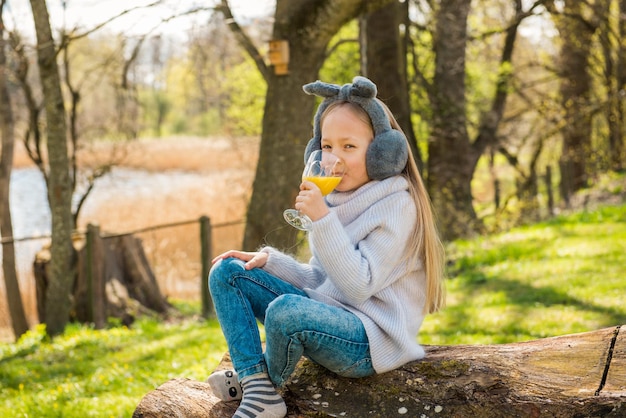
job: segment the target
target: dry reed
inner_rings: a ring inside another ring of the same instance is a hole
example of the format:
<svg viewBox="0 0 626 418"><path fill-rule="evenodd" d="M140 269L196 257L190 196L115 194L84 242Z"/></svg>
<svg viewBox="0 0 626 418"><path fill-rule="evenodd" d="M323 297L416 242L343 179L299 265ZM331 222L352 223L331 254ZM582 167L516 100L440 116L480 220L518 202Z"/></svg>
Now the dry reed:
<svg viewBox="0 0 626 418"><path fill-rule="evenodd" d="M86 171L113 162L119 167L153 173L189 173L181 183L155 193L125 193L125 181L115 183L104 197L97 198L98 184L85 205L78 222L78 229L83 231L88 223L99 224L103 232L122 233L152 226L198 219L203 215L210 216L212 224L220 224L244 219L255 170L258 151L258 138L213 138L176 137L165 139L143 139L124 144L109 142L95 142L82 148L78 154L82 169ZM200 300L200 255L199 224L194 224L167 228L139 234L162 291L167 297ZM30 251L29 262L20 264L17 271L30 325L36 322L35 288L32 272L33 255L42 244L38 242L35 247L28 250L16 245L16 251ZM240 248L243 234L243 224L213 229L213 252L217 254L231 248ZM12 340L3 279L0 283L0 340ZM14 161L15 168L32 166L23 147L18 144Z"/></svg>

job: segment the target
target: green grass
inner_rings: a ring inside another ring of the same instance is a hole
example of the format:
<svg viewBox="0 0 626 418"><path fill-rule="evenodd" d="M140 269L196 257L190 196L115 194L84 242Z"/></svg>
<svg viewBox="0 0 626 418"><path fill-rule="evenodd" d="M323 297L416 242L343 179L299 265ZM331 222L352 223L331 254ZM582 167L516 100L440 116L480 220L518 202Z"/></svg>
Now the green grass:
<svg viewBox="0 0 626 418"><path fill-rule="evenodd" d="M204 380L220 361L226 346L217 321L203 322L191 319L174 324L160 323L153 319L141 319L130 329L122 327L105 330L94 330L84 326L70 325L64 334L51 341L47 341L41 328L31 331L16 344L0 345L0 417L129 417L143 395L170 379L176 377L185 377L197 380Z"/></svg>
<svg viewBox="0 0 626 418"><path fill-rule="evenodd" d="M550 221L472 240L458 241L448 245L448 306L441 312L427 317L420 338L424 344L484 344L513 342L592 330L626 323L626 309L623 303L626 290L626 205L559 217ZM215 321L199 321L190 316L199 306L178 305L190 318L179 322L161 323L153 319L140 319L132 328L118 327L97 331L85 326L70 325L65 333L51 341L47 340L41 328L31 331L16 344L0 344L0 417L129 417L144 395L171 378L180 377L202 380L217 366L226 348L219 326Z"/></svg>
<svg viewBox="0 0 626 418"><path fill-rule="evenodd" d="M448 247L449 270L447 283L448 305L444 311L427 317L421 332L421 341L426 344L481 344L513 342L592 330L626 323L626 308L623 303L626 295L626 206L614 206L555 218L551 221L514 229L508 232L466 241L456 241Z"/></svg>

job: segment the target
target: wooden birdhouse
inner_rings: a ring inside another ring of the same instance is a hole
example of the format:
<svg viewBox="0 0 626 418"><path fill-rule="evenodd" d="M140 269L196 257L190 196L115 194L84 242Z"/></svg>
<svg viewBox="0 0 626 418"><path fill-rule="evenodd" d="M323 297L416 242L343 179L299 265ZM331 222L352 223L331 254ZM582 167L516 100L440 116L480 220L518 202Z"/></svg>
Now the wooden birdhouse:
<svg viewBox="0 0 626 418"><path fill-rule="evenodd" d="M289 52L289 45L287 40L269 40L269 60L274 69L275 75L284 75L288 74Z"/></svg>

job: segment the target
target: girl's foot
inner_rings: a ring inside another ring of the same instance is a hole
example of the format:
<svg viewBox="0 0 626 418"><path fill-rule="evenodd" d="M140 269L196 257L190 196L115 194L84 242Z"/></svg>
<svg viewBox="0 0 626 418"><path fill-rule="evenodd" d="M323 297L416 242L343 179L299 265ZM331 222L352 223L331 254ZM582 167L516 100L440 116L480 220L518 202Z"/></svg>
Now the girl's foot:
<svg viewBox="0 0 626 418"><path fill-rule="evenodd" d="M226 370L224 371L219 371L212 374L206 380L209 384L213 393L222 401L227 401L240 400L243 394L242 389L238 381L238 376L236 372L231 370Z"/></svg>

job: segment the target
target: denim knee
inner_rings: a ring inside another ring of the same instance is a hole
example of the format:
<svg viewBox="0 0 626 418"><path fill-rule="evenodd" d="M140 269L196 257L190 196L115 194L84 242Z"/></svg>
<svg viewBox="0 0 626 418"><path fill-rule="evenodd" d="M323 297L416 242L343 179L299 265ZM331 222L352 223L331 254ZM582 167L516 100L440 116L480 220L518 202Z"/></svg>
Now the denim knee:
<svg viewBox="0 0 626 418"><path fill-rule="evenodd" d="M302 311L301 306L302 299L308 299L304 296L291 294L285 294L278 297L267 306L265 328L279 326L283 329L283 333L287 335L300 330L298 325L301 323L299 315ZM291 325L296 325L296 329L285 329L288 328L292 328Z"/></svg>
<svg viewBox="0 0 626 418"><path fill-rule="evenodd" d="M209 287L211 294L217 286L224 283L229 284L234 272L240 271L244 270L242 261L235 258L228 258L219 261L213 265L209 273Z"/></svg>

